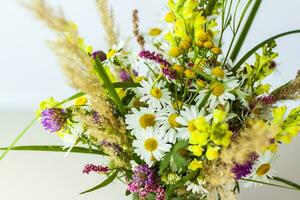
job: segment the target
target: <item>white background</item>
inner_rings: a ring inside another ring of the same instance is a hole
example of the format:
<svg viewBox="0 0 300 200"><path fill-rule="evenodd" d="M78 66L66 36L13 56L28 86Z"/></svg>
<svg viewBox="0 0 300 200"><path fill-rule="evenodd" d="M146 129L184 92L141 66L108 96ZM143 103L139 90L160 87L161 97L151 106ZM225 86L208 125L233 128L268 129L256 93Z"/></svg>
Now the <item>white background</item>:
<svg viewBox="0 0 300 200"><path fill-rule="evenodd" d="M53 54L46 46L45 41L54 37L53 33L48 30L15 0L0 0L0 146L6 146L33 117L33 112L40 101L50 96L62 99L71 95L75 92L66 84L66 80L62 74ZM96 175L82 175L81 170L86 163L98 163L100 158L93 156L72 155L65 159L62 154L48 153L17 153L11 152L0 164L0 200L50 200L54 199L75 200L79 199L90 200L100 199L109 200L115 200L124 199L125 188L120 184L114 184L105 189L80 197L78 193L100 182L102 178ZM257 43L275 34L293 29L300 28L300 15L299 11L300 1L296 0L264 0L258 15L241 54L252 47ZM97 49L107 49L102 29L93 0L47 0L51 5L61 5L65 11L66 15L78 24L81 34L86 38L86 42L93 45ZM142 31L146 31L149 27L161 25L161 20L164 14L166 1L156 0L111 0L111 4L114 9L122 38L131 37L131 10L138 7L140 13ZM274 86L278 86L293 78L300 67L300 35L295 35L290 37L279 40L277 50L280 54L278 70L268 79ZM300 182L299 137L297 137L290 146L282 146L280 157L275 164L279 175ZM243 190L239 199L245 200L252 199L295 200L300 199L300 193L277 188L261 187L263 188ZM23 139L19 144L60 144L59 140L54 136L47 133L37 124ZM290 107L295 107L299 102L289 103Z"/></svg>

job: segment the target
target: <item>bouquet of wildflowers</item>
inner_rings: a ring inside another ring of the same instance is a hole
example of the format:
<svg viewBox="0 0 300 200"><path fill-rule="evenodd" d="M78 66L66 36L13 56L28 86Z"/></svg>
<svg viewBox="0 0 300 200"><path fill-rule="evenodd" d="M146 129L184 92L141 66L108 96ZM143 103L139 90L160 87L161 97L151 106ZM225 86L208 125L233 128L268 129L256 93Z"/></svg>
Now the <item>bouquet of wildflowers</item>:
<svg viewBox="0 0 300 200"><path fill-rule="evenodd" d="M289 100L296 100L300 98L300 74L295 79L276 89L264 83L264 79L278 69L275 59L279 56L275 51L276 39L291 34L300 33L300 29L280 34L261 42L238 60L236 59L262 1L260 0L172 0L167 1L168 9L164 19L164 28L153 28L143 34L139 29L139 19L137 10L132 11L134 40L120 41L115 29L113 14L106 0L96 0L110 48L106 50L94 50L80 37L76 25L67 19L60 13L56 13L42 0L36 0L27 6L52 29L58 33L57 40L49 42L49 46L54 50L65 74L69 77L70 84L80 92L60 103L52 97L41 102L37 115L45 129L61 138L64 146L14 146L29 127L24 130L10 147L1 149L6 150L2 158L10 150L27 150L54 151L70 153L84 153L105 156L108 162L88 164L84 167L83 173L98 173L107 177L102 183L82 193L87 193L105 186L118 178L128 185L126 195L132 195L134 199L164 200L207 199L234 200L239 190L239 184L249 185L265 184L289 189L300 190L300 185L274 175L272 165L277 156L278 146L283 143L288 144L300 132L300 107L296 107L288 113L286 107L277 104ZM129 43L138 45L141 50L135 51L129 49ZM223 41L224 33L232 34L231 41Z"/></svg>

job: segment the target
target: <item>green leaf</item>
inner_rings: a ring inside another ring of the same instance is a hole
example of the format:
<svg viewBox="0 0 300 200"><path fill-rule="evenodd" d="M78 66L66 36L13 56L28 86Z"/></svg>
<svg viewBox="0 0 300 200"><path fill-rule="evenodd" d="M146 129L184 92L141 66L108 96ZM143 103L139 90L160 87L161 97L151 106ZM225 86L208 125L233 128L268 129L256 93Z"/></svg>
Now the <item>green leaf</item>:
<svg viewBox="0 0 300 200"><path fill-rule="evenodd" d="M68 150L69 149L64 149L64 146L15 146L17 147L13 147L9 150L14 151L38 151L55 152L67 152ZM106 155L102 151L94 149L90 149L82 147L73 147L71 151L69 152L76 153L93 154L102 155ZM0 150L6 150L9 148L5 147L4 148L0 148Z"/></svg>
<svg viewBox="0 0 300 200"><path fill-rule="evenodd" d="M113 84L109 78L103 66L101 61L100 61L99 57L96 57L95 62L96 62L95 69L99 77L100 77L104 84L104 86L108 91L111 97L119 109L122 114L125 114L125 108L118 94L115 89L114 85ZM101 82L100 79L99 81Z"/></svg>
<svg viewBox="0 0 300 200"><path fill-rule="evenodd" d="M172 152L168 152L164 157L160 164L160 167L159 174L162 174L166 170L170 163L171 155L172 157Z"/></svg>
<svg viewBox="0 0 300 200"><path fill-rule="evenodd" d="M260 181L249 179L242 178L241 180L246 181L257 183L266 185L271 186L282 188L296 190L300 190L298 189L293 187L289 187L275 184L271 183L267 183L267 182Z"/></svg>
<svg viewBox="0 0 300 200"><path fill-rule="evenodd" d="M113 182L116 178L119 172L119 171L116 170L115 172L101 183L98 185L90 189L80 193L81 195L84 194L89 193L96 190L100 189L108 185Z"/></svg>
<svg viewBox="0 0 300 200"><path fill-rule="evenodd" d="M184 148L188 145L188 142L186 141L178 141L173 147L170 152L165 155L163 160L161 161L159 173L161 174L166 170L169 165L171 160L174 161L174 164L177 169L179 169L185 166L186 166L186 162L185 158L183 158L180 154L179 150L183 149Z"/></svg>
<svg viewBox="0 0 300 200"><path fill-rule="evenodd" d="M296 189L300 190L300 185L296 183L286 179L279 177L272 177L274 178L270 180L274 180L285 184L295 188Z"/></svg>
<svg viewBox="0 0 300 200"><path fill-rule="evenodd" d="M117 82L113 83L114 88L124 88L122 89L133 88L140 87L141 85L139 83L127 82Z"/></svg>
<svg viewBox="0 0 300 200"><path fill-rule="evenodd" d="M232 61L235 61L245 40L252 25L256 15L259 9L262 2L262 0L256 0L255 4L254 4L252 9L245 24L239 37L232 52L230 57Z"/></svg>
<svg viewBox="0 0 300 200"><path fill-rule="evenodd" d="M262 42L253 48L244 55L237 63L232 69L232 73L233 72L235 73L239 67L241 67L245 62L249 58L258 50L266 44L272 41L285 36L293 34L297 34L300 33L300 29L296 30L295 30L287 32L282 33L274 36Z"/></svg>
<svg viewBox="0 0 300 200"><path fill-rule="evenodd" d="M10 145L11 146L7 147L3 154L1 155L0 160L2 160L8 153L17 143L25 134L33 125L38 119L39 119L40 115L37 115L34 120L33 120L26 126L24 130L23 129ZM62 101L53 107L61 106L59 105L61 105L78 98L86 94L82 92L80 92Z"/></svg>

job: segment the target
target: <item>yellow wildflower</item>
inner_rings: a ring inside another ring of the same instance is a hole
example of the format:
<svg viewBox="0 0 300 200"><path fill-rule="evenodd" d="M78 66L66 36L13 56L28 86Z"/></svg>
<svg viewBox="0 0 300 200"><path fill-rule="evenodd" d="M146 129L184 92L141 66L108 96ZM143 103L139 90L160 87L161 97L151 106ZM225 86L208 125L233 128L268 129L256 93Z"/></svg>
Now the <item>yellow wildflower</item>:
<svg viewBox="0 0 300 200"><path fill-rule="evenodd" d="M86 100L88 99L84 96L77 98L74 103L75 106L82 106L86 105L88 100Z"/></svg>
<svg viewBox="0 0 300 200"><path fill-rule="evenodd" d="M168 12L165 16L165 21L169 23L173 23L175 21L175 17L173 13L172 12Z"/></svg>
<svg viewBox="0 0 300 200"><path fill-rule="evenodd" d="M222 50L221 49L217 47L213 47L211 50L213 54L214 53L215 55L219 55L222 54Z"/></svg>
<svg viewBox="0 0 300 200"><path fill-rule="evenodd" d="M189 151L190 151L196 156L201 156L203 152L203 150L201 146L199 145L191 145L188 147Z"/></svg>
<svg viewBox="0 0 300 200"><path fill-rule="evenodd" d="M189 164L188 169L195 171L198 169L204 168L203 167L202 161L200 161L196 159L195 159Z"/></svg>
<svg viewBox="0 0 300 200"><path fill-rule="evenodd" d="M211 41L208 41L204 42L203 46L206 48L211 49L214 45L215 44Z"/></svg>
<svg viewBox="0 0 300 200"><path fill-rule="evenodd" d="M170 56L175 57L179 57L181 54L182 53L180 48L178 47L172 47L169 51Z"/></svg>
<svg viewBox="0 0 300 200"><path fill-rule="evenodd" d="M207 148L206 154L205 154L207 159L210 160L214 160L218 158L219 156L219 150L220 148L216 146L215 147L209 146Z"/></svg>

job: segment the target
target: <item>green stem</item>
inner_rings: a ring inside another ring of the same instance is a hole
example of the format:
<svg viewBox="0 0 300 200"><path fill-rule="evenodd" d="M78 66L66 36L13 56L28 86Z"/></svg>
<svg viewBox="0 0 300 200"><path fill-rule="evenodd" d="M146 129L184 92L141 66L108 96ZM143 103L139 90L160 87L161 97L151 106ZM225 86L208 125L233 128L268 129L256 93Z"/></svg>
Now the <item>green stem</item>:
<svg viewBox="0 0 300 200"><path fill-rule="evenodd" d="M249 0L244 9L243 10L243 11L241 16L237 27L236 30L234 30L233 36L231 41L226 55L222 66L224 67L231 51L235 40L238 32L239 32L240 27L247 12L252 2L252 0ZM235 27L235 24L234 25Z"/></svg>
<svg viewBox="0 0 300 200"><path fill-rule="evenodd" d="M299 190L300 190L300 185L296 183L286 179L279 177L273 177L273 180L280 182L295 188Z"/></svg>
<svg viewBox="0 0 300 200"><path fill-rule="evenodd" d="M50 152L66 152L70 149L66 148L65 150L64 146L15 146L17 147L13 147L9 150L14 151L33 151ZM73 147L71 151L69 152L76 153L93 154L102 155L106 155L102 151L94 149L90 149L82 147ZM0 148L0 150L4 150L9 149L6 147L4 148Z"/></svg>
<svg viewBox="0 0 300 200"><path fill-rule="evenodd" d="M271 183L264 182L255 180L242 178L241 180L251 182L262 184L276 187L288 189L295 190L300 190L298 189L293 187L289 187L275 184Z"/></svg>
<svg viewBox="0 0 300 200"><path fill-rule="evenodd" d="M232 71L235 73L238 68L242 65L243 65L246 60L250 57L258 50L266 44L272 41L277 39L288 35L300 33L300 29L299 29L291 31L282 33L274 36L262 42L253 48L244 55L233 68Z"/></svg>
<svg viewBox="0 0 300 200"><path fill-rule="evenodd" d="M247 21L246 21L243 29L238 39L234 48L233 49L230 57L233 62L237 57L241 48L244 43L245 40L252 25L256 15L259 9L262 2L262 0L256 0L255 4L254 4L252 9L248 17Z"/></svg>

